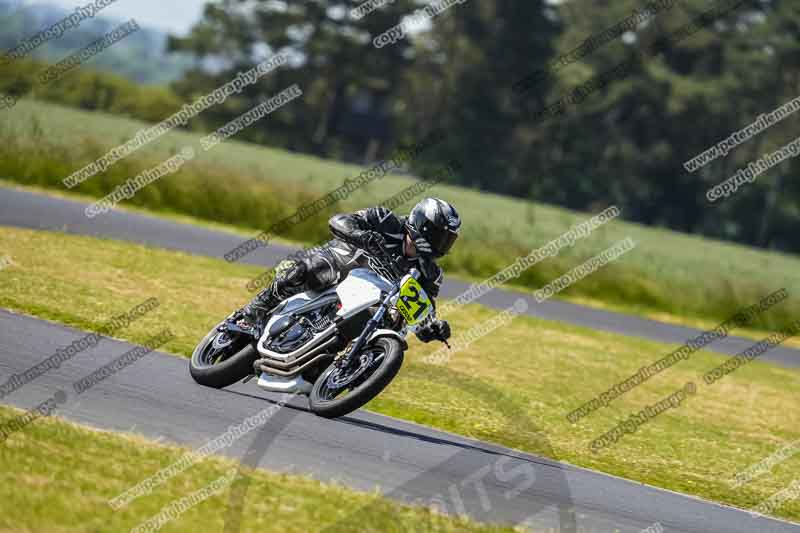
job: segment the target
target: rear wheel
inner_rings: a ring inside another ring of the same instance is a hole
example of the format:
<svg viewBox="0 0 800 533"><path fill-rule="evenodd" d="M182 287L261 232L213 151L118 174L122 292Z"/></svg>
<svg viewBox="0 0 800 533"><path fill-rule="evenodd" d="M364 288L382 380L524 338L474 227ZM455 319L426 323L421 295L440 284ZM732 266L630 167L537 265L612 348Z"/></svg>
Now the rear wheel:
<svg viewBox="0 0 800 533"><path fill-rule="evenodd" d="M309 397L312 412L326 418L336 418L352 412L366 404L381 392L394 378L400 370L404 356L404 352L401 343L396 339L388 337L381 337L363 349L358 358L350 368L342 369L333 364L321 374L315 383Z"/></svg>
<svg viewBox="0 0 800 533"><path fill-rule="evenodd" d="M231 385L253 373L253 364L258 357L257 351L252 345L252 339L240 334L231 334L226 331L221 332L217 330L218 325L205 336L195 349L190 360L190 373L193 379L199 384L216 388L221 388Z"/></svg>

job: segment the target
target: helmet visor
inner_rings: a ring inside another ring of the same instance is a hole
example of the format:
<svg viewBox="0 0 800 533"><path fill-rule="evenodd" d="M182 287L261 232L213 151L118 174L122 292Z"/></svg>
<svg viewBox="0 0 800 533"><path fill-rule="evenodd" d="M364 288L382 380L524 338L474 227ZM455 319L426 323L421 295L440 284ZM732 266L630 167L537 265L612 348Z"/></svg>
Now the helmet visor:
<svg viewBox="0 0 800 533"><path fill-rule="evenodd" d="M433 251L433 255L437 257L442 257L448 253L457 239L458 233L446 228L433 228L426 236L426 238L430 244Z"/></svg>

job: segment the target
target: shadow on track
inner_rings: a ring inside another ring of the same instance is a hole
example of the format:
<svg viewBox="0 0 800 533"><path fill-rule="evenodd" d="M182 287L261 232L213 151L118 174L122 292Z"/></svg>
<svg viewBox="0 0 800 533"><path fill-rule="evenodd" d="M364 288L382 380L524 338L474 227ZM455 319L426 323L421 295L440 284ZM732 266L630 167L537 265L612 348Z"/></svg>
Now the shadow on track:
<svg viewBox="0 0 800 533"><path fill-rule="evenodd" d="M384 496L409 503L425 505L450 514L465 514L478 521L524 525L534 520L547 520L539 515L556 510L549 522L564 533L577 532L575 512L566 476L561 465L545 460L536 460L490 449L492 445L480 446L388 427L381 424L342 417L339 422L370 429L394 436L405 437L458 448L456 453L443 462L413 478L399 487L384 492ZM554 457L555 453L546 436L525 414L524 409L501 391L473 377L442 366L437 366L416 379L426 380L428 385L456 387L472 396L480 404L491 407L502 407L503 412L510 412L505 430L510 433L519 432L535 436L534 449L549 457ZM225 533L240 532L244 504L251 481L243 467L256 468L276 438L300 412L311 412L306 408L286 404L258 433L242 458L236 481L230 488L225 520ZM334 523L323 525L320 532L350 531L365 524L369 511L381 504L373 503ZM517 501L505 507L507 516L499 520L495 512L499 495L507 502ZM495 488L494 503L485 488L488 484ZM455 472L473 472L465 476Z"/></svg>

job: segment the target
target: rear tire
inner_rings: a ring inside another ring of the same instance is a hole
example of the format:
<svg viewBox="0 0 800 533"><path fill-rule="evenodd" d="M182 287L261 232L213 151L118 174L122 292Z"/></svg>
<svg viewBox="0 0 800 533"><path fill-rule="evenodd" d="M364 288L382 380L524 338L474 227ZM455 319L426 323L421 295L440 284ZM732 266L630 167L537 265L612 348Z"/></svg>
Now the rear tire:
<svg viewBox="0 0 800 533"><path fill-rule="evenodd" d="M204 354L208 344L212 342L218 332L215 326L203 339L194 350L190 362L190 375L199 384L215 388L222 388L233 384L243 379L249 375L253 374L253 364L258 357L257 351L248 340L247 344L225 360L215 364L210 364L204 360Z"/></svg>
<svg viewBox="0 0 800 533"><path fill-rule="evenodd" d="M354 389L341 397L327 400L321 396L321 391L326 383L329 375L336 368L332 365L325 370L316 381L309 396L310 408L316 414L325 418L336 418L352 412L366 404L379 394L395 377L401 368L404 357L404 351L400 342L396 339L388 337L381 337L370 345L381 347L384 351L384 357L371 375Z"/></svg>

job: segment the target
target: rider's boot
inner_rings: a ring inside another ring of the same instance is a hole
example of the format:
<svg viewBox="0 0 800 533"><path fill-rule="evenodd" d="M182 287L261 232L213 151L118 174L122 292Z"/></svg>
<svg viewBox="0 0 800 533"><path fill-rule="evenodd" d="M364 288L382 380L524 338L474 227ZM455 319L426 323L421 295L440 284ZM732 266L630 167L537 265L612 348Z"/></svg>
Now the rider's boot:
<svg viewBox="0 0 800 533"><path fill-rule="evenodd" d="M304 263L287 261L279 265L276 269L276 277L268 287L263 290L247 305L231 318L242 327L246 329L251 329L257 324L265 319L282 301L303 291L306 279L307 268Z"/></svg>
<svg viewBox="0 0 800 533"><path fill-rule="evenodd" d="M259 293L250 303L245 306L234 316L234 320L245 329L252 329L258 323L263 321L269 314L283 299L276 295L274 287L270 286Z"/></svg>

